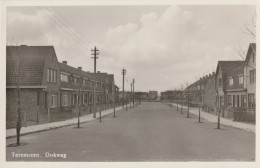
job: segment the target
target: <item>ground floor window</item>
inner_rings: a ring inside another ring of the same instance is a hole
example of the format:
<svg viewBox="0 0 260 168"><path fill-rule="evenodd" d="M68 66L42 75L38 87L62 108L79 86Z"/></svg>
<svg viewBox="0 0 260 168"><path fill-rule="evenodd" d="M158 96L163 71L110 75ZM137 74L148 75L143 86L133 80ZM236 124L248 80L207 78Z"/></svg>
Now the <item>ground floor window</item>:
<svg viewBox="0 0 260 168"><path fill-rule="evenodd" d="M246 100L246 95L241 95L241 107L246 107L247 99Z"/></svg>
<svg viewBox="0 0 260 168"><path fill-rule="evenodd" d="M51 107L53 108L57 107L57 95L55 94L53 95L51 95Z"/></svg>
<svg viewBox="0 0 260 168"><path fill-rule="evenodd" d="M232 95L228 95L228 107L232 107L233 106L232 99Z"/></svg>
<svg viewBox="0 0 260 168"><path fill-rule="evenodd" d="M64 106L68 106L69 104L69 97L68 93L63 93L62 104Z"/></svg>
<svg viewBox="0 0 260 168"><path fill-rule="evenodd" d="M224 104L224 100L223 96L220 96L220 104L223 108Z"/></svg>
<svg viewBox="0 0 260 168"><path fill-rule="evenodd" d="M255 107L255 94L248 94L248 107Z"/></svg>
<svg viewBox="0 0 260 168"><path fill-rule="evenodd" d="M86 92L84 95L84 104L88 104L88 94Z"/></svg>

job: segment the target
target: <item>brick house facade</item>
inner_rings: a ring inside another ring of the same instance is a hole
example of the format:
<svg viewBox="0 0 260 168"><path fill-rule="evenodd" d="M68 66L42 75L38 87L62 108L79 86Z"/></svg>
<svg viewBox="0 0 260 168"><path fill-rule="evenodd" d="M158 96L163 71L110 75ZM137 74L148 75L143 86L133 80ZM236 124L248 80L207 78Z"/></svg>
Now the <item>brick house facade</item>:
<svg viewBox="0 0 260 168"><path fill-rule="evenodd" d="M245 61L244 73L245 79L245 86L247 90L247 96L248 100L247 103L247 107L251 108L255 108L255 100L256 94L255 96L256 90L256 45L255 43L251 43L249 46L247 54Z"/></svg>
<svg viewBox="0 0 260 168"><path fill-rule="evenodd" d="M214 71L213 74L210 74L200 78L200 79L188 86L185 90L185 96L188 101L189 105L196 106L203 106L205 101L205 90L208 80L213 78L215 75Z"/></svg>
<svg viewBox="0 0 260 168"><path fill-rule="evenodd" d="M59 108L58 103L59 89L60 81L58 77L59 72L59 68L57 59L55 51L52 46L9 46L6 48L7 60L7 68L6 74L7 78L6 83L6 94L7 92L6 101L6 107L7 127L12 127L16 119L17 111L17 85L19 85L21 98L21 104L22 118L23 124L30 124L34 122L41 122L41 120L45 120L46 116L52 111L55 111Z"/></svg>
<svg viewBox="0 0 260 168"><path fill-rule="evenodd" d="M217 66L215 82L216 88L216 96L217 94L216 101L217 107L218 109L222 109L222 116L225 117L233 117L231 112L227 110L228 105L227 88L227 82L229 81L228 74L229 73L233 70L239 67L244 65L244 61L219 61Z"/></svg>
<svg viewBox="0 0 260 168"><path fill-rule="evenodd" d="M206 85L205 85L203 101L203 106L202 106L204 111L211 113L216 113L216 99L215 82L215 73L214 73L210 76L212 77L208 79Z"/></svg>
<svg viewBox="0 0 260 168"><path fill-rule="evenodd" d="M83 71L82 68L75 68L70 66L65 62L59 63L53 46L6 46L6 59L7 57L6 68L6 113L7 129L15 126L17 111L17 85L20 87L22 119L23 126L39 123L59 120L63 117L72 117L76 114L74 112L81 106L87 110L93 102L93 87L94 85L93 74ZM116 88L114 82L114 75L107 75L110 80L106 83L102 80L97 79L96 83L97 97L98 103L102 102L106 89L106 85L110 85L112 88ZM107 92L109 97L113 97L112 90ZM91 112L89 108L87 112Z"/></svg>

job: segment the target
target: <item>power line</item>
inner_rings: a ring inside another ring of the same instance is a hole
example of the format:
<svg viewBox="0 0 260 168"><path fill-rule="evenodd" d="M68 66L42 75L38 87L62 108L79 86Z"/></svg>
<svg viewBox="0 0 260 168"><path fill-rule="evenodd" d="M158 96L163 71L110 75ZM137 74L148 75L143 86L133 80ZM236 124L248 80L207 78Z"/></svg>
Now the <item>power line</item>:
<svg viewBox="0 0 260 168"><path fill-rule="evenodd" d="M90 48L89 47L84 45L78 38L74 36L70 29L66 29L66 27L69 27L63 23L60 23L62 22L58 20L57 17L51 15L46 11L52 12L47 9L40 7L36 7L39 9L43 10L46 14L47 17L51 19L52 22L60 27L65 33L64 33L67 37L71 38L76 42L78 42L82 49L87 50L85 51L89 51Z"/></svg>
<svg viewBox="0 0 260 168"><path fill-rule="evenodd" d="M82 38L82 36L80 34L76 33L80 31L76 30L76 28L72 26L74 24L71 24L71 22L63 17L61 13L57 10L56 10L52 7L47 7L45 8L50 9L54 12L55 12L58 17L56 18L60 17L59 18L64 25L68 27L73 27L73 30L69 29L73 35L74 35L84 44L89 47L90 50L89 44L90 43L86 42L84 38ZM82 32L79 33L83 34Z"/></svg>

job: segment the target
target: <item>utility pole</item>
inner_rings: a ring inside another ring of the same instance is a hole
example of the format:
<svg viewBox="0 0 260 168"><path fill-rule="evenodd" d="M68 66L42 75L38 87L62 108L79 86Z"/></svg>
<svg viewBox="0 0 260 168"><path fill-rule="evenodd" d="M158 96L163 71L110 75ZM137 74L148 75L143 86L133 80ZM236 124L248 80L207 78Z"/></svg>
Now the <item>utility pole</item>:
<svg viewBox="0 0 260 168"><path fill-rule="evenodd" d="M133 96L132 91L133 93L132 88L133 84L131 82L131 88L130 101L130 107L131 109L131 105L133 98Z"/></svg>
<svg viewBox="0 0 260 168"><path fill-rule="evenodd" d="M123 109L124 107L125 100L124 91L124 78L126 74L126 70L123 68L122 72L123 78Z"/></svg>
<svg viewBox="0 0 260 168"><path fill-rule="evenodd" d="M134 88L135 80L134 78L132 82L133 84L133 106L135 102L135 95L134 97L135 92L134 94Z"/></svg>
<svg viewBox="0 0 260 168"><path fill-rule="evenodd" d="M93 118L96 118L96 59L100 58L96 56L99 55L99 51L96 47L95 45L94 50L91 49L91 52L94 52L90 54L95 56L94 57L90 57L94 59L94 107Z"/></svg>

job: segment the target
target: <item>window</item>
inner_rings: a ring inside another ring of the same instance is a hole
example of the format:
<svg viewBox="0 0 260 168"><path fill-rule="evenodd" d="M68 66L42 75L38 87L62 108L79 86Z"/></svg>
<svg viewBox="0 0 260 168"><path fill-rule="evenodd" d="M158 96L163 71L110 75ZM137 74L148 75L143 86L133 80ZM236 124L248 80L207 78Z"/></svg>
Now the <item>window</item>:
<svg viewBox="0 0 260 168"><path fill-rule="evenodd" d="M222 87L222 79L221 77L218 81L219 85L219 87Z"/></svg>
<svg viewBox="0 0 260 168"><path fill-rule="evenodd" d="M233 77L229 78L229 85L232 86L233 84L233 78L231 78Z"/></svg>
<svg viewBox="0 0 260 168"><path fill-rule="evenodd" d="M232 105L232 95L228 95L228 107L232 107L233 103Z"/></svg>
<svg viewBox="0 0 260 168"><path fill-rule="evenodd" d="M255 61L255 53L252 54L253 64Z"/></svg>
<svg viewBox="0 0 260 168"><path fill-rule="evenodd" d="M57 107L57 95L52 95L51 98L51 106L52 108Z"/></svg>
<svg viewBox="0 0 260 168"><path fill-rule="evenodd" d="M255 107L255 94L248 94L248 107Z"/></svg>
<svg viewBox="0 0 260 168"><path fill-rule="evenodd" d="M63 106L68 106L69 104L69 97L68 93L63 93L63 100L62 98L63 103L62 101Z"/></svg>
<svg viewBox="0 0 260 168"><path fill-rule="evenodd" d="M49 73L50 69L47 69L47 82L49 82L49 77L50 71Z"/></svg>
<svg viewBox="0 0 260 168"><path fill-rule="evenodd" d="M255 83L255 74L256 76L255 72L255 68L254 70L250 70L250 83Z"/></svg>
<svg viewBox="0 0 260 168"><path fill-rule="evenodd" d="M239 78L239 84L243 84L244 81L242 80L244 80L243 75L241 75L237 78Z"/></svg>
<svg viewBox="0 0 260 168"><path fill-rule="evenodd" d="M223 108L224 104L224 100L223 96L220 96L220 106L222 106Z"/></svg>
<svg viewBox="0 0 260 168"><path fill-rule="evenodd" d="M58 82L57 81L57 70L51 69L47 69L47 82L54 83Z"/></svg>
<svg viewBox="0 0 260 168"><path fill-rule="evenodd" d="M64 82L68 82L69 78L70 77L66 74L62 74L61 72L60 77L61 75L61 81Z"/></svg>
<svg viewBox="0 0 260 168"><path fill-rule="evenodd" d="M56 83L57 81L57 71L55 70L53 70L53 83Z"/></svg>

